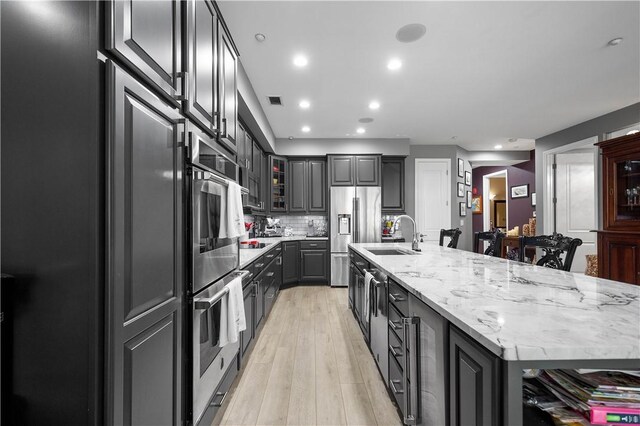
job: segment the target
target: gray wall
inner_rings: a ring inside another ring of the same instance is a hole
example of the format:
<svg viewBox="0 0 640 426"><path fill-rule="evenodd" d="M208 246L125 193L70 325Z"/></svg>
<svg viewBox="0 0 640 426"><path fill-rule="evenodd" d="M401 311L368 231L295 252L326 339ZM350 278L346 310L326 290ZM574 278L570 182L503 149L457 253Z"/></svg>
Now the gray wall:
<svg viewBox="0 0 640 426"><path fill-rule="evenodd" d="M406 159L405 164L405 208L408 215L415 217L415 160L420 158L445 159L450 159L451 163L450 178L451 176L451 224L452 228L459 227L462 232L458 245L458 249L472 250L472 219L470 209L467 209L467 217L460 217L459 212L459 202L466 202L466 198L457 198L457 182L463 182L464 178L457 177L457 158L463 158L465 161L465 170L471 171L471 165L468 160L469 152L456 145L411 145L409 155ZM403 235L410 235L410 231L406 230L403 225ZM470 186L465 189L470 191Z"/></svg>
<svg viewBox="0 0 640 426"><path fill-rule="evenodd" d="M599 140L603 140L606 133L618 130L640 122L640 102L624 108L579 124L543 137L536 140L535 154L536 188L539 188L536 210L538 212L537 219L537 225L538 233L549 233L544 227L544 197L542 196L543 184L543 173L544 175L543 162L544 152L556 148L594 136L598 136ZM601 199L602 188L599 188L599 199Z"/></svg>
<svg viewBox="0 0 640 426"><path fill-rule="evenodd" d="M241 60L238 60L237 74L238 78L238 85L239 103L238 112L242 120L264 149L269 152L274 152L276 140L274 133L270 125L249 79L242 65Z"/></svg>
<svg viewBox="0 0 640 426"><path fill-rule="evenodd" d="M323 156L327 154L372 154L395 155L404 156L409 155L409 138L393 139L381 139L363 138L345 139L313 138L293 139L293 140L278 138L276 142L278 155L303 156Z"/></svg>

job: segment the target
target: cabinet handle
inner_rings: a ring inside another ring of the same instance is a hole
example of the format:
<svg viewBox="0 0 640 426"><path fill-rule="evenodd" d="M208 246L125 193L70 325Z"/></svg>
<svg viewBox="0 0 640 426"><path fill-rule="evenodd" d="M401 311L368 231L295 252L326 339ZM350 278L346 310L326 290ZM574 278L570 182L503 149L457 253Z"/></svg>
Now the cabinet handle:
<svg viewBox="0 0 640 426"><path fill-rule="evenodd" d="M223 392L225 393L219 392L218 391L212 401L211 406L216 407L220 407L223 405L224 401L225 400L228 393L229 392ZM222 396L220 397L222 397L219 402L215 403L215 398Z"/></svg>
<svg viewBox="0 0 640 426"><path fill-rule="evenodd" d="M400 384L401 383L400 380L390 380L390 385L392 389L392 391L396 394L402 394L404 393L403 389L398 389L396 386L396 384Z"/></svg>
<svg viewBox="0 0 640 426"><path fill-rule="evenodd" d="M262 268L264 265L264 263L259 263L254 266L257 268Z"/></svg>
<svg viewBox="0 0 640 426"><path fill-rule="evenodd" d="M269 272L265 274L267 275L265 276L270 277L272 277L276 274L273 272Z"/></svg>
<svg viewBox="0 0 640 426"><path fill-rule="evenodd" d="M276 255L274 254L269 254L265 256L268 258L272 258Z"/></svg>
<svg viewBox="0 0 640 426"><path fill-rule="evenodd" d="M361 267L365 265L365 263L363 262L356 261L356 263L355 261L356 265L361 266Z"/></svg>
<svg viewBox="0 0 640 426"><path fill-rule="evenodd" d="M317 244L315 243L311 243L310 242L309 247L317 247Z"/></svg>
<svg viewBox="0 0 640 426"><path fill-rule="evenodd" d="M392 354L393 355L398 358L402 357L404 355L402 354L403 353L396 351L402 349L399 347L390 345L389 348Z"/></svg>
<svg viewBox="0 0 640 426"><path fill-rule="evenodd" d="M394 302L401 302L406 300L406 298L400 296L402 295L398 294L389 293L389 299Z"/></svg>
<svg viewBox="0 0 640 426"><path fill-rule="evenodd" d="M281 251L282 249L283 248L279 247L274 250L276 251Z"/></svg>
<svg viewBox="0 0 640 426"><path fill-rule="evenodd" d="M405 410L404 411L404 423L408 425L414 425L418 423L420 413L416 410L418 406L418 393L419 382L417 368L417 357L420 352L418 346L418 342L416 338L418 331L419 317L403 317L402 321L404 336L402 344L402 353L406 354L408 343L411 350L408 355L404 357L403 380L404 389L408 390L408 394L404 399ZM409 370L412 374L409 378Z"/></svg>
<svg viewBox="0 0 640 426"><path fill-rule="evenodd" d="M227 120L226 118L222 118L223 129L222 132L223 137L227 138Z"/></svg>
<svg viewBox="0 0 640 426"><path fill-rule="evenodd" d="M403 328L400 321L395 321L389 320L389 326L393 329L395 330L399 330Z"/></svg>

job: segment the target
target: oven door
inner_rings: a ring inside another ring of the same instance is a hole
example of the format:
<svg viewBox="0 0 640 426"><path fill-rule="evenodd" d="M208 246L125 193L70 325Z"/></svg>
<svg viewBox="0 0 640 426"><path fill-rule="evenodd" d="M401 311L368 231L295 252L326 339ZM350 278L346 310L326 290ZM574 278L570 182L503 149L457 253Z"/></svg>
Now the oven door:
<svg viewBox="0 0 640 426"><path fill-rule="evenodd" d="M235 358L239 350L239 341L220 347L219 341L221 318L221 308L222 302L226 297L225 288L230 279L234 279L237 274L231 274L229 276L212 285L194 297L192 304L192 321L193 326L192 343L193 360L192 367L192 395L193 424L197 425L208 407L215 392L232 362L238 362ZM242 270L241 275L245 275L249 273Z"/></svg>
<svg viewBox="0 0 640 426"><path fill-rule="evenodd" d="M227 201L227 186L214 179L212 173L194 169L192 175L192 228L193 294L197 293L202 289L237 268L239 263L239 249L238 238L220 238L222 228L226 219Z"/></svg>

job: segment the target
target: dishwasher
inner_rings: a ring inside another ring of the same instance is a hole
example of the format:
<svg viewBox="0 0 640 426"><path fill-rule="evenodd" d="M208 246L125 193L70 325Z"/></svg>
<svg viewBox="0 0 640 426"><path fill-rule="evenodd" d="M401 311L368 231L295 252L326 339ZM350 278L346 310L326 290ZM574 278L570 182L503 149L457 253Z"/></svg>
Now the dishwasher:
<svg viewBox="0 0 640 426"><path fill-rule="evenodd" d="M370 324L370 348L385 383L388 383L388 295L388 279L387 275L377 269L365 269L365 273L368 272L372 274L374 278L371 282L369 302Z"/></svg>

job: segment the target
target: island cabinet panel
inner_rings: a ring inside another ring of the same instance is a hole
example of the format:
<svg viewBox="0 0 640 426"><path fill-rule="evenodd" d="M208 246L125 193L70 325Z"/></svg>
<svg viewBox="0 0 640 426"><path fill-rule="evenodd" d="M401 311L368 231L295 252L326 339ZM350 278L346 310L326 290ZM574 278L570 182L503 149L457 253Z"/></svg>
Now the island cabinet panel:
<svg viewBox="0 0 640 426"><path fill-rule="evenodd" d="M289 181L288 193L289 199L288 208L290 212L307 212L307 162L304 160L292 160L290 159L288 163L289 167Z"/></svg>
<svg viewBox="0 0 640 426"><path fill-rule="evenodd" d="M298 270L299 260L299 243L295 241L286 241L282 243L282 284L291 284L297 282L299 274Z"/></svg>
<svg viewBox="0 0 640 426"><path fill-rule="evenodd" d="M355 156L355 178L357 186L380 186L380 163L381 157L378 155L373 155L369 156Z"/></svg>
<svg viewBox="0 0 640 426"><path fill-rule="evenodd" d="M106 3L107 7L107 21L106 48L121 60L127 63L138 76L149 82L164 96L173 103L177 105L177 99L183 95L182 72L182 57L181 2L177 0L167 0L150 2L129 0L125 1L112 0Z"/></svg>
<svg viewBox="0 0 640 426"><path fill-rule="evenodd" d="M449 337L449 408L450 424L455 425L493 425L500 424L501 414L501 379L499 358L488 352L481 346L456 328L451 325Z"/></svg>
<svg viewBox="0 0 640 426"><path fill-rule="evenodd" d="M404 164L405 160L404 157L382 157L382 170L381 189L382 209L383 213L387 212L392 213L404 213L405 209L404 200Z"/></svg>
<svg viewBox="0 0 640 426"><path fill-rule="evenodd" d="M355 186L355 157L350 155L337 155L335 156L329 156L329 162L330 184L332 186Z"/></svg>
<svg viewBox="0 0 640 426"><path fill-rule="evenodd" d="M156 96L108 59L106 66L107 125L109 129L107 145L107 233L110 237L107 252L107 375L107 398L113 401L108 407L107 417L112 424L169 423L180 424L181 415L181 356L182 332L183 246L175 243L183 240L182 212L184 199L182 176L183 128L178 111ZM156 412L148 408L157 403L163 407Z"/></svg>

